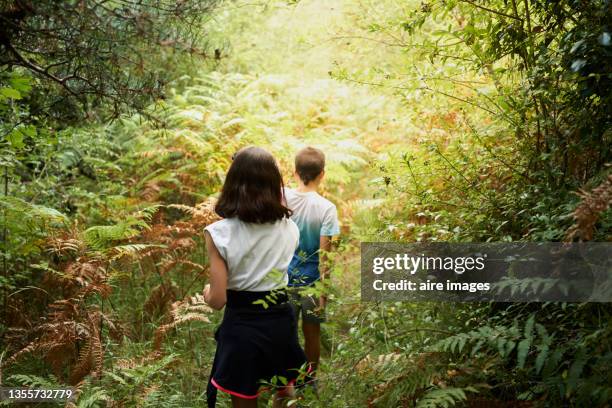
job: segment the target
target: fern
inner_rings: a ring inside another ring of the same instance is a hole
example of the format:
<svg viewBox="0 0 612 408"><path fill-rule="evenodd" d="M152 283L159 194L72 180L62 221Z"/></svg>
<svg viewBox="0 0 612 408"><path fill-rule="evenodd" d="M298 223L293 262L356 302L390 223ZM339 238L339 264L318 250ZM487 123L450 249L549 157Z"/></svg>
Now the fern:
<svg viewBox="0 0 612 408"><path fill-rule="evenodd" d="M205 302L203 295L197 294L193 297L189 297L184 300L173 304L170 311L170 321L157 329L155 333L154 348L155 350L159 350L167 332L184 323L194 321L198 321L206 323L210 323L208 315L212 313L212 309Z"/></svg>
<svg viewBox="0 0 612 408"><path fill-rule="evenodd" d="M466 333L460 333L441 340L433 346L433 350L452 353L462 353L467 346L470 356L475 356L483 349L489 352L497 352L501 358L508 358L516 348L516 367L520 369L524 368L528 356L534 345L539 352L536 362L540 370L552 340L542 325L536 324L534 313L526 320L523 330L520 330L517 322L511 326L483 326Z"/></svg>
<svg viewBox="0 0 612 408"><path fill-rule="evenodd" d="M498 295L510 300L517 298L523 299L528 296L535 300L539 298L554 289L557 289L565 293L569 288L567 282L557 278L545 278L539 277L519 278L503 277L500 281L493 283L492 288Z"/></svg>
<svg viewBox="0 0 612 408"><path fill-rule="evenodd" d="M139 258L146 252L151 249L162 249L168 247L164 245L154 244L127 244L111 247L108 251L111 257L109 258L112 260L123 258Z"/></svg>
<svg viewBox="0 0 612 408"><path fill-rule="evenodd" d="M36 220L44 222L63 222L67 221L67 217L63 214L55 209L30 203L16 197L3 195L0 198L0 207L8 212L16 215L19 214L23 217L25 215L26 219L32 221Z"/></svg>
<svg viewBox="0 0 612 408"><path fill-rule="evenodd" d="M114 225L104 226L97 226L91 227L84 231L84 238L88 245L97 250L102 250L109 246L110 243L114 241L124 240L135 237L139 234L140 230L149 226L143 218L149 215L147 213L137 214L141 217L135 217L133 216Z"/></svg>
<svg viewBox="0 0 612 408"><path fill-rule="evenodd" d="M177 356L176 354L170 354L161 358L155 359L144 359L139 363L127 366L118 366L114 371L105 373L121 386L125 388L123 391L131 394L133 390L139 389L142 385L147 385L158 375L163 371L163 369L176 360Z"/></svg>
<svg viewBox="0 0 612 408"><path fill-rule="evenodd" d="M28 374L15 374L8 377L8 381L15 381L18 385L34 388L41 388L50 389L57 388L60 383L56 377L50 374L48 377L42 377L34 375Z"/></svg>
<svg viewBox="0 0 612 408"><path fill-rule="evenodd" d="M85 390L79 397L76 404L68 405L68 408L102 408L107 406L108 401L111 401L112 399L108 393L108 391L101 387L94 386Z"/></svg>
<svg viewBox="0 0 612 408"><path fill-rule="evenodd" d="M447 408L455 406L458 403L467 400L466 391L476 393L476 389L472 387L460 388L449 387L447 388L436 388L429 391L417 401L416 408Z"/></svg>
<svg viewBox="0 0 612 408"><path fill-rule="evenodd" d="M404 356L398 357L392 354L381 356L371 364L367 360L358 364L357 368L363 370L364 364L370 369L378 370L385 377L384 382L380 383L375 387L374 394L371 400L373 404L381 406L390 406L399 401L409 399L414 400L436 381L436 378L440 378L445 375L447 369L446 362L438 358L435 354L429 353L408 357Z"/></svg>

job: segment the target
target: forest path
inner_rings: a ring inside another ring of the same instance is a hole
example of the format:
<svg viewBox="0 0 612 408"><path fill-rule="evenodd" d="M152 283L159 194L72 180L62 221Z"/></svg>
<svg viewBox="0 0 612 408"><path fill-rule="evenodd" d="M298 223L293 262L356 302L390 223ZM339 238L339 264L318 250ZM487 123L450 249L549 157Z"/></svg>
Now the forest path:
<svg viewBox="0 0 612 408"><path fill-rule="evenodd" d="M339 378L338 374L356 366L371 352L352 345L351 328L370 307L360 303L360 264L359 241L374 238L371 219L377 217L379 201L375 199L384 189L376 168L390 145L405 138L410 118L400 97L383 88L362 85L335 78L340 63L350 62L374 66L375 55L364 56L359 62L355 58L355 52L346 41L337 39L356 29L351 7L344 3L312 0L286 7L279 6L248 15L248 21L241 25L242 11L230 12L225 23L237 26L227 58L211 76L222 92L221 102L207 108L218 113L228 125L235 129L232 136L241 143L258 144L270 150L279 160L283 169L286 184L293 185L293 155L303 146L314 145L326 153L326 174L321 193L337 205L342 227L337 253L333 256L330 301L322 336L323 356L319 375L321 393L330 397L350 378ZM346 352L346 347L360 351L349 358L349 368L345 359L336 357Z"/></svg>
<svg viewBox="0 0 612 408"><path fill-rule="evenodd" d="M361 325L362 317L375 311L371 306L360 302L360 270L359 241L376 239L373 230L379 212L377 194L384 193L384 184L377 169L389 145L403 139L410 120L400 97L380 88L365 86L335 78L329 71L335 71L339 58L353 59L354 55L345 49L346 44L331 40L337 33L353 26L350 10L344 9L341 2L330 3L320 0L310 0L291 6L271 8L255 14L251 8L233 9L219 22L223 33L230 33L232 46L215 71L197 71L180 79L164 104L168 108L171 140L167 142L169 150L182 146L186 152L185 167L195 166L194 178L203 185L195 190L204 198L214 192L227 168L229 157L239 147L251 144L265 147L279 160L287 186L293 186L293 157L302 146L314 145L326 153L326 177L320 193L337 205L342 228L339 245L333 260L329 307L322 337L322 362L319 375L321 401L332 401L341 387L351 379L340 373L351 372L372 349L352 336L352 327ZM206 374L207 365L203 362L201 374L196 374L200 368L183 367L188 392L198 387L197 378ZM184 340L185 360L206 362L188 342ZM140 140L156 149L156 134L140 134ZM215 348L211 338L200 347L207 353ZM208 184L198 173L212 179ZM390 352L385 345L384 353Z"/></svg>

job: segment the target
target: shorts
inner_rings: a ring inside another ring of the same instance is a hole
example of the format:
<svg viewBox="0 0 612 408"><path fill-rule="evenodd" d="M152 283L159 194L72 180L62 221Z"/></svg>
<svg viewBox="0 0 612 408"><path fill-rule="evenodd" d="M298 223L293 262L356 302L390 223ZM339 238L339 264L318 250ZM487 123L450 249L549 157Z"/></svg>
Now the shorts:
<svg viewBox="0 0 612 408"><path fill-rule="evenodd" d="M325 310L319 309L320 303L319 297L302 293L303 289L308 287L294 287L288 288L290 302L295 311L296 319L299 320L300 313L302 316L303 322L318 324L325 323Z"/></svg>

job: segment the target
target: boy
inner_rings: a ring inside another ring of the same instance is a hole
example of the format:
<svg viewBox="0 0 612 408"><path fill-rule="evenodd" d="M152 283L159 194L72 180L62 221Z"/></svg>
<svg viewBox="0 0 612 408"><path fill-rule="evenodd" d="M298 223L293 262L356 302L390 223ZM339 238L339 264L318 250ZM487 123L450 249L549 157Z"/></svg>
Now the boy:
<svg viewBox="0 0 612 408"><path fill-rule="evenodd" d="M329 277L329 271L325 261L325 254L331 250L331 237L340 234L336 206L317 193L325 173L325 155L321 150L311 147L305 147L297 153L295 159L295 176L298 183L297 189L285 189L285 196L287 205L293 212L292 219L297 225L300 231L299 245L288 268L289 280L288 286L294 288L291 293L298 318L301 311L302 319L302 328L305 340L305 354L313 369L317 368L320 356L320 324L325 321L323 314L326 302L326 296L315 297L311 295L300 294L300 288L312 286L319 280L324 281Z"/></svg>

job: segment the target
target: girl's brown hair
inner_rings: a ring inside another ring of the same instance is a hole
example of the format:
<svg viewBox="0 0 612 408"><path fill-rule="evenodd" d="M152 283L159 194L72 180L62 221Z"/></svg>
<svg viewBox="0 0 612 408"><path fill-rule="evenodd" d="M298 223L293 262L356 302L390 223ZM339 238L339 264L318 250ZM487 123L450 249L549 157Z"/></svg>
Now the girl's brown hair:
<svg viewBox="0 0 612 408"><path fill-rule="evenodd" d="M284 201L283 192L284 186L281 174L274 157L267 151L259 147L251 146L242 149L234 155L234 160L228 171L221 195L215 207L215 212L223 218L229 218L236 217L242 221L253 223L263 223L274 222L283 218L288 217L292 214L291 210L283 205Z"/></svg>

